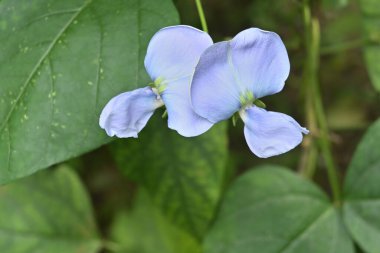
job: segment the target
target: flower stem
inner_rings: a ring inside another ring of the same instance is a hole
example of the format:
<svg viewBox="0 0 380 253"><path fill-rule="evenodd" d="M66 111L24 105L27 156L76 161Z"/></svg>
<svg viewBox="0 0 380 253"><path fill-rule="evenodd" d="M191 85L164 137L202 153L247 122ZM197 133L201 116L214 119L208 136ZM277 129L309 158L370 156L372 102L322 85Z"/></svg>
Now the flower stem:
<svg viewBox="0 0 380 253"><path fill-rule="evenodd" d="M320 29L318 17L312 17L309 2L308 0L304 0L304 19L305 25L307 54L305 68L306 66L306 74L309 78L307 83L305 83L307 90L307 99L310 103L306 103L309 114L308 118L311 118L312 127L318 127L319 131L319 135L318 142L321 153L325 161L329 181L332 191L334 202L339 204L341 199L340 184L336 166L334 160L330 143L329 132L327 121L324 110L322 100L318 79L319 60L320 52ZM317 157L310 156L314 159Z"/></svg>
<svg viewBox="0 0 380 253"><path fill-rule="evenodd" d="M203 9L202 5L201 0L195 0L197 8L201 23L202 26L202 30L207 33L208 33L208 29L206 20Z"/></svg>

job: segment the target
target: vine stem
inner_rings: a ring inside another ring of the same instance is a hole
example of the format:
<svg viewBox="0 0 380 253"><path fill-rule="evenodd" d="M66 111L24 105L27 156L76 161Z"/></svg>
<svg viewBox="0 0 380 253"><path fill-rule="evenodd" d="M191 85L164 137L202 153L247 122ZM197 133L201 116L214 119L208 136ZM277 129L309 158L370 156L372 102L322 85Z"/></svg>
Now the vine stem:
<svg viewBox="0 0 380 253"><path fill-rule="evenodd" d="M313 54L311 49L312 47L309 41L311 41L310 35L311 36L310 32L306 32L305 35L306 56L304 64L304 69L302 78L303 86L303 94L305 97L305 111L306 115L307 127L310 131L310 134L306 135L304 139L303 145L304 149L299 166L299 170L301 174L305 177L309 179L313 177L315 173L319 151L315 142L315 135L318 131L317 121L316 116L314 105L313 86L317 79L315 66L317 65L316 63L315 54ZM310 9L307 4L304 4L303 12L303 16L305 25L305 30L308 31L310 24L311 16Z"/></svg>
<svg viewBox="0 0 380 253"><path fill-rule="evenodd" d="M320 131L320 135L319 142L322 154L326 163L326 165L328 176L332 190L334 201L338 203L340 202L341 197L339 180L336 167L332 153L329 131L326 117L324 111L320 89L316 82L316 84L314 87L315 105L317 120L319 125ZM317 47L319 50L320 32L320 28L318 19L312 19L312 29L313 37L317 42L315 43L319 46Z"/></svg>
<svg viewBox="0 0 380 253"><path fill-rule="evenodd" d="M305 25L307 57L306 56L305 70L306 72L305 76L309 77L309 81L305 83L307 91L307 113L308 119L311 118L313 127L317 126L319 130L318 135L319 133L318 143L323 157L325 161L329 181L335 203L339 204L341 199L341 192L339 179L331 148L328 125L323 106L321 94L318 79L319 62L320 52L320 27L318 18L312 17L309 2L309 0L304 0L304 19ZM313 159L316 159L312 156Z"/></svg>
<svg viewBox="0 0 380 253"><path fill-rule="evenodd" d="M207 33L208 33L208 29L206 20L202 5L201 0L195 0L197 8L201 23L202 27L202 30Z"/></svg>

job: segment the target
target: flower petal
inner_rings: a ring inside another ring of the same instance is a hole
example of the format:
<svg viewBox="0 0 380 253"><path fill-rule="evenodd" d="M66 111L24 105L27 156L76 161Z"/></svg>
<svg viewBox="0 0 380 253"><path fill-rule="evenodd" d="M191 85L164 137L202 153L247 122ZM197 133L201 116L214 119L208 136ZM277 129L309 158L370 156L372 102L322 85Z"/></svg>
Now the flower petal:
<svg viewBox="0 0 380 253"><path fill-rule="evenodd" d="M202 55L196 67L191 86L191 97L194 109L198 114L214 123L231 117L241 106L240 101L241 96L246 96L246 92L252 92L256 99L257 98L276 93L282 90L285 81L289 75L290 65L286 49L279 36L272 32L265 31L255 28L251 28L240 33L228 42L217 43L208 48Z"/></svg>
<svg viewBox="0 0 380 253"><path fill-rule="evenodd" d="M115 136L122 138L132 137L137 138L139 133L145 126L150 117L152 116L155 109L163 105L162 99L157 99L157 96L149 86L144 88L140 88L129 92L122 93L110 100L104 108L100 116L99 124L101 128L105 129L105 130L110 137Z"/></svg>
<svg viewBox="0 0 380 253"><path fill-rule="evenodd" d="M244 133L248 145L252 152L259 157L264 158L278 155L286 152L292 149L301 143L303 137L302 133L306 135L309 131L301 126L291 117L285 114L275 112L267 111L261 108L253 106L246 109L242 114L242 118L245 123Z"/></svg>
<svg viewBox="0 0 380 253"><path fill-rule="evenodd" d="M161 95L166 107L168 115L168 127L172 129L177 131L181 135L187 137L191 137L200 135L207 131L213 124L206 119L202 117L195 113L192 107L190 99L190 77L186 77L173 82L167 87L167 88Z"/></svg>
<svg viewBox="0 0 380 253"><path fill-rule="evenodd" d="M150 41L144 63L145 63L145 67L152 80L155 80L159 77L163 78L168 81L170 80L192 75L192 74L201 54L202 54L204 50L213 44L211 37L206 33L190 26L179 25L163 28L157 32Z"/></svg>
<svg viewBox="0 0 380 253"><path fill-rule="evenodd" d="M231 47L231 53L232 63L235 68L240 80L239 80L244 86L248 86L249 90L253 92L256 98L259 98L280 92L283 88L285 82L288 77L290 69L290 65L288 55L285 47L280 37L275 33L262 30L255 28L250 28L237 34L230 43Z"/></svg>
<svg viewBox="0 0 380 253"><path fill-rule="evenodd" d="M237 84L232 67L230 63L228 55L229 49L229 42L219 42L221 43L216 43L207 49L202 55L196 67L191 84L191 99L194 110L201 116L214 123L227 119L232 116L235 112L239 110L240 104L239 99L240 93L240 89Z"/></svg>

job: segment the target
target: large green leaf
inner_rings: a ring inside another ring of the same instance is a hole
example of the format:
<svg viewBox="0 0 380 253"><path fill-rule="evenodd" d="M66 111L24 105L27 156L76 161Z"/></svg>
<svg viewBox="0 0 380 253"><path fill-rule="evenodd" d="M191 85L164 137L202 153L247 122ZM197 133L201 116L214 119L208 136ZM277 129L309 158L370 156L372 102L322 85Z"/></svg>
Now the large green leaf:
<svg viewBox="0 0 380 253"><path fill-rule="evenodd" d="M100 248L100 242L94 220L89 199L82 185L75 173L67 168L62 167L56 170L51 170L37 174L33 176L13 183L6 186L0 187L0 252L13 253L88 253L96 253Z"/></svg>
<svg viewBox="0 0 380 253"><path fill-rule="evenodd" d="M109 99L119 93L149 83L143 66L143 61L147 44L152 35L161 27L178 23L176 12L170 0L67 0L63 1L51 0L1 0L0 5L0 183L31 174L38 170L88 151L110 140L98 126L98 117L102 108Z"/></svg>
<svg viewBox="0 0 380 253"><path fill-rule="evenodd" d="M159 112L150 121L147 128L141 132L138 139L121 140L114 143L113 148L119 167L125 171L128 176L146 187L156 203L170 220L199 238L204 234L214 213L219 197L226 165L227 155L226 124L218 124L205 134L195 138L186 138L179 135L174 131L167 128L166 120L161 119Z"/></svg>
<svg viewBox="0 0 380 253"><path fill-rule="evenodd" d="M368 252L374 253L378 253L380 248L380 150L379 146L380 140L380 120L378 120L368 131L361 142L354 156L349 168L344 187L345 196L344 215L345 221L352 235L360 245L364 249Z"/></svg>
<svg viewBox="0 0 380 253"><path fill-rule="evenodd" d="M168 221L152 203L147 194L143 189L140 189L132 211L127 213L120 213L115 220L112 226L112 239L119 245L116 253L200 253L201 249L199 243L190 235L177 227L172 225Z"/></svg>
<svg viewBox="0 0 380 253"><path fill-rule="evenodd" d="M376 0L359 0L363 15L363 21L364 33L368 41L368 42L364 49L364 53L367 66L371 80L376 89L380 92L380 66L379 62L380 54L380 1Z"/></svg>
<svg viewBox="0 0 380 253"><path fill-rule="evenodd" d="M206 253L251 253L255 252L266 253L354 253L353 245L346 233L337 210L333 207L326 196L316 186L286 170L275 166L266 166L259 169L249 172L241 177L232 185L225 198L215 224L206 239L204 248Z"/></svg>

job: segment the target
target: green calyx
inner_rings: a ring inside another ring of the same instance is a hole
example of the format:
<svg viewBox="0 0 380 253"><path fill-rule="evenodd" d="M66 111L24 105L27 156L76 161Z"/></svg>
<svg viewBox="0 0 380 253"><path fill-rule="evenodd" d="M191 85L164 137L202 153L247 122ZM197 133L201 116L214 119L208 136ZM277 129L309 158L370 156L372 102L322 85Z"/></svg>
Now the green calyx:
<svg viewBox="0 0 380 253"><path fill-rule="evenodd" d="M234 127L236 126L238 119L238 113L235 113L232 117L232 123Z"/></svg>
<svg viewBox="0 0 380 253"><path fill-rule="evenodd" d="M163 118L163 119L168 117L167 111L165 108L165 110L161 117Z"/></svg>
<svg viewBox="0 0 380 253"><path fill-rule="evenodd" d="M240 95L239 99L242 106L243 107L253 104L253 103L255 99L254 94L252 92L248 91L244 92L246 93Z"/></svg>
<svg viewBox="0 0 380 253"><path fill-rule="evenodd" d="M266 105L260 100L255 98L254 93L250 91L246 91L245 93L240 95L239 99L241 104L242 109L243 108L254 105L261 108L266 108Z"/></svg>
<svg viewBox="0 0 380 253"><path fill-rule="evenodd" d="M265 102L264 104L261 100L257 99L252 103L258 107L265 109L266 107Z"/></svg>
<svg viewBox="0 0 380 253"><path fill-rule="evenodd" d="M246 91L243 95L242 93L239 98L241 106L240 110L233 115L232 118L232 122L233 126L236 126L237 120L238 122L239 116L244 122L246 118L246 114L245 110L247 107L256 106L262 108L266 108L266 105L260 100L255 98L254 94L250 91Z"/></svg>
<svg viewBox="0 0 380 253"><path fill-rule="evenodd" d="M157 90L158 93L160 94L165 90L167 86L166 87L165 80L161 77L159 77L155 79L154 82L150 83L149 82L149 86Z"/></svg>

